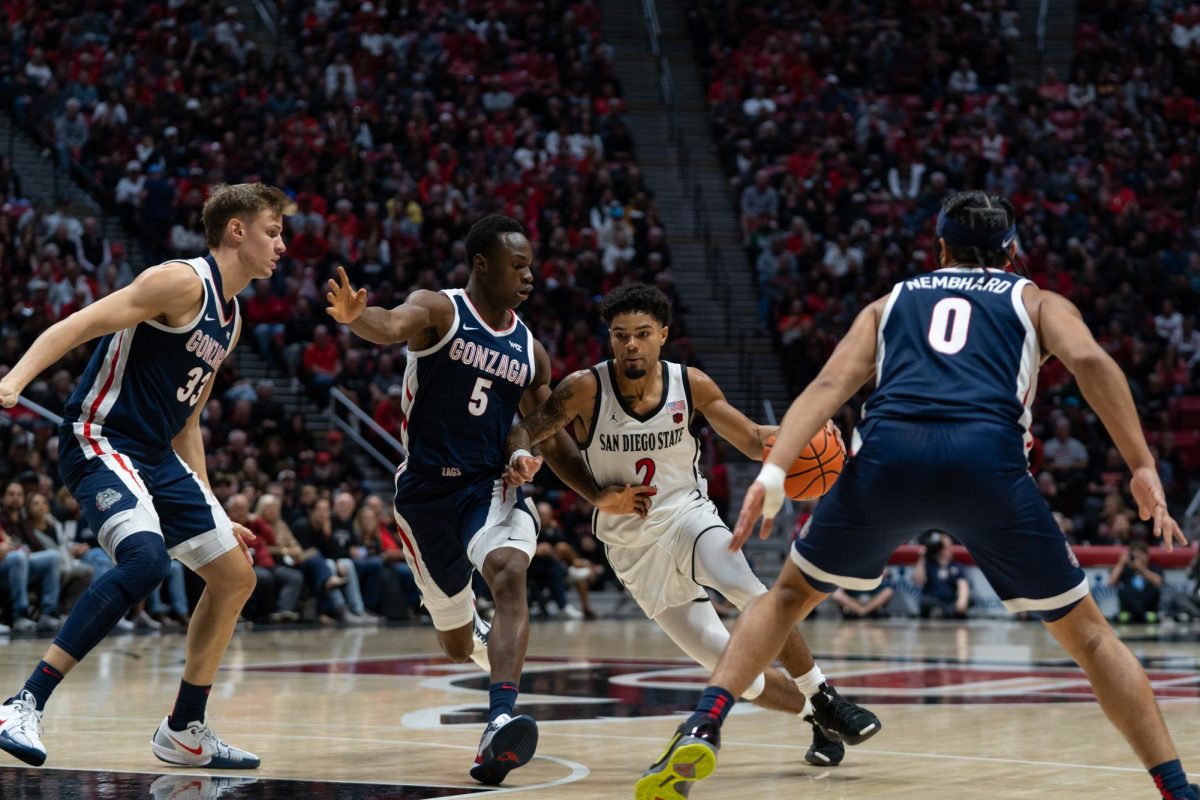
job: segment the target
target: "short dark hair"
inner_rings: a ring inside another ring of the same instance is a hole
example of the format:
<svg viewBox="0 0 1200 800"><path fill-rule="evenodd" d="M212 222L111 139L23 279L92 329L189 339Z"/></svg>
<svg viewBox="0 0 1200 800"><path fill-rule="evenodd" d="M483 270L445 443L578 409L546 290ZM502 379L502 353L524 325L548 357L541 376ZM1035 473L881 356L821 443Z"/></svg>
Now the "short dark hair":
<svg viewBox="0 0 1200 800"><path fill-rule="evenodd" d="M648 313L664 326L669 325L671 310L670 302L665 294L657 288L640 282L620 285L605 297L601 307L601 318L610 325L617 315L628 313Z"/></svg>
<svg viewBox="0 0 1200 800"><path fill-rule="evenodd" d="M1015 223L1015 211L1010 201L1002 197L975 190L951 193L942 204L947 217L973 230L983 233L998 233L1009 229ZM955 243L947 239L945 245L950 259L958 263L997 268L1006 266L1011 259L1011 254L1005 249L987 250Z"/></svg>
<svg viewBox="0 0 1200 800"><path fill-rule="evenodd" d="M473 268L476 256L481 254L486 260L499 243L502 236L511 233L527 235L525 228L521 223L510 217L499 214L493 214L484 217L473 224L468 232L465 245L468 266Z"/></svg>
<svg viewBox="0 0 1200 800"><path fill-rule="evenodd" d="M295 213L295 204L282 190L264 183L243 183L239 184L219 184L213 187L210 196L203 206L202 218L207 246L215 249L221 245L226 228L231 218L252 217L268 209L281 217Z"/></svg>

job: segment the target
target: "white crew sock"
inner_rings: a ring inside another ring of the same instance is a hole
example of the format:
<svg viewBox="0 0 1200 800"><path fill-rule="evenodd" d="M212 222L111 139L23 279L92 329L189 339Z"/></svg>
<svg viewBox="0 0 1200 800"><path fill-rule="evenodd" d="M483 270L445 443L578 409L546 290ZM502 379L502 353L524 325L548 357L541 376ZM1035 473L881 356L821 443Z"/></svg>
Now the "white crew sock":
<svg viewBox="0 0 1200 800"><path fill-rule="evenodd" d="M813 668L807 673L795 678L795 682L806 698L811 698L819 692L819 688L826 680L819 666L814 664Z"/></svg>

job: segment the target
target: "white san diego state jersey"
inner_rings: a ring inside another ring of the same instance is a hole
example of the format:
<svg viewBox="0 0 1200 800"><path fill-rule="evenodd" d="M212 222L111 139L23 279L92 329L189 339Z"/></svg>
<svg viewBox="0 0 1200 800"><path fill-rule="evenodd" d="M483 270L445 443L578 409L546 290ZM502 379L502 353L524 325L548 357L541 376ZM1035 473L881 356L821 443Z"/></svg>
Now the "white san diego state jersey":
<svg viewBox="0 0 1200 800"><path fill-rule="evenodd" d="M625 402L618 389L614 362L608 361L591 368L599 386L588 438L581 449L598 486L623 485L650 485L657 488L648 517L644 521L635 515L596 514L594 521L596 536L608 544L625 545L644 542L648 535L667 527L675 514L688 502L706 499L706 482L698 468L700 445L692 430L693 405L686 367L661 360L663 391L658 404L644 415L636 414Z"/></svg>

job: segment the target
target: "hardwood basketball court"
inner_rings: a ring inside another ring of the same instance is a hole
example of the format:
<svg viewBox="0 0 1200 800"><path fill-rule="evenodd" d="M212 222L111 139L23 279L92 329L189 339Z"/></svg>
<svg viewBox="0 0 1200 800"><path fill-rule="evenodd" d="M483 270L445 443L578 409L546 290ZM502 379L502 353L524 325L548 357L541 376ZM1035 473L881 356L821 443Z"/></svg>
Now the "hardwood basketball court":
<svg viewBox="0 0 1200 800"><path fill-rule="evenodd" d="M44 737L50 757L42 770L27 769L5 756L0 775L0 797L9 798L320 798L438 798L488 795L603 800L631 798L633 781L659 752L708 675L685 660L658 629L642 619L535 623L519 708L540 722L539 755L499 790L485 790L468 777L487 704L487 678L472 665L454 666L438 657L432 628L420 627L344 630L260 630L237 634L210 702L209 720L219 735L262 756L264 766L250 773L176 770L153 759L147 742L170 705L181 674L184 642L182 635L111 637L64 682L49 704ZM804 629L823 668L842 692L879 713L885 730L829 770L804 763L810 730L796 719L740 705L725 728L719 771L692 793L693 800L768 798L1042 798L1062 795L1095 798L1151 798L1154 790L1139 764L1095 704L1083 677L1037 624L975 621L965 625L904 620L847 623L813 620ZM1138 627L1123 632L1148 669L1185 765L1200 770L1200 661L1195 630L1176 627L1163 634ZM16 639L0 648L0 676L7 691L18 687L46 646L46 639Z"/></svg>

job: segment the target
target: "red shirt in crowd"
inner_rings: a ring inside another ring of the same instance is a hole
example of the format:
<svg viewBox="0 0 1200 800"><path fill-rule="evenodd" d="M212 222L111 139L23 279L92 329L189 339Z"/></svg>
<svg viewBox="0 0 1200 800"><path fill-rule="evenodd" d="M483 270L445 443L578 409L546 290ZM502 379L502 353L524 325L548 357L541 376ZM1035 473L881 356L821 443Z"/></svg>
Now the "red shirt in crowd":
<svg viewBox="0 0 1200 800"><path fill-rule="evenodd" d="M306 371L315 371L325 374L335 374L338 370L338 365L340 357L340 351L336 342L329 340L323 347L314 342L309 344L304 351L303 364Z"/></svg>

